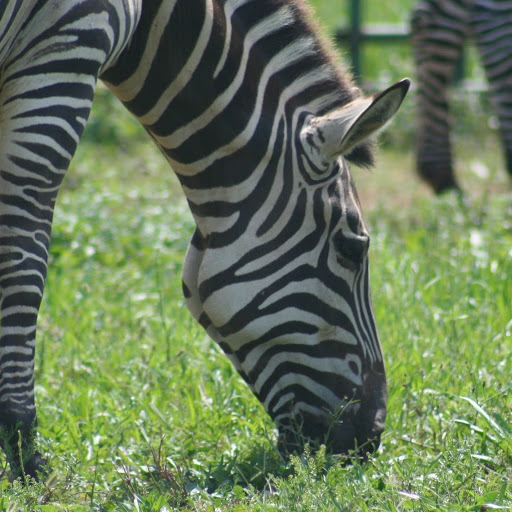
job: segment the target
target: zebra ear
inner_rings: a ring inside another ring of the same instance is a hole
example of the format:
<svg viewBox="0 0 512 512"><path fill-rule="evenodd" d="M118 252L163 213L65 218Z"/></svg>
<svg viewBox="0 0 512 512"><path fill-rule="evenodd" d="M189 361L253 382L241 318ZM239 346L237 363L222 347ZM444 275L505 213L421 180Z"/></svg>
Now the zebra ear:
<svg viewBox="0 0 512 512"><path fill-rule="evenodd" d="M410 80L404 79L385 90L370 97L359 98L341 108L320 117L313 117L301 133L302 144L312 153L320 154L323 162L335 160L339 155L346 154L357 145L382 128L397 112L409 88Z"/></svg>

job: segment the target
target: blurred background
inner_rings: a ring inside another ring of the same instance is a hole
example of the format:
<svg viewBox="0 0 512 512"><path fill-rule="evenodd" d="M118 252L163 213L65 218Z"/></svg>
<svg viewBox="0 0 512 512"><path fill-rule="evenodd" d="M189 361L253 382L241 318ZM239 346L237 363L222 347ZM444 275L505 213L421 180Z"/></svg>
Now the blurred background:
<svg viewBox="0 0 512 512"><path fill-rule="evenodd" d="M386 40L363 41L360 45L358 80L365 91L372 92L383 88L404 77L410 77L413 82L412 89L394 122L380 137L380 149L376 169L371 172L356 170L354 174L364 207L371 209L381 203L406 207L419 200L432 198L432 191L420 181L415 170L415 74L410 43L405 34L409 29L409 19L414 0L311 0L311 5L324 33L335 45L341 62L350 69L352 61L349 41L342 43L336 34L350 34L356 4L359 10L359 22L362 27L379 25L390 32L396 31L400 36ZM461 80L452 88L450 105L453 121L453 139L455 174L468 196L477 201L484 201L489 194L510 191L509 180L505 172L501 146L498 134L498 123L490 105L485 77L475 47L468 41L464 54L463 64L459 71ZM162 166L167 180L176 185L174 179L167 170L167 165L155 152L143 130L108 91L100 86L95 105L80 151L87 151L87 146L93 144L96 151L126 151L133 154L144 166L136 165L137 172L152 174ZM75 170L67 184L81 179Z"/></svg>

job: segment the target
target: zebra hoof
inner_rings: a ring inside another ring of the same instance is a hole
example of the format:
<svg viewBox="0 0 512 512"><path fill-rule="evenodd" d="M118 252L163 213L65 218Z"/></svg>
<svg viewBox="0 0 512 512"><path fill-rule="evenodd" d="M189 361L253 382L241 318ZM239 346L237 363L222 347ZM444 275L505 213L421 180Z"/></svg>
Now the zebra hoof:
<svg viewBox="0 0 512 512"><path fill-rule="evenodd" d="M18 464L11 463L11 473L9 479L11 483L18 479L21 479L22 483L26 485L32 480L38 482L42 480L47 471L47 461L39 452L35 452L30 459L24 462L23 468Z"/></svg>

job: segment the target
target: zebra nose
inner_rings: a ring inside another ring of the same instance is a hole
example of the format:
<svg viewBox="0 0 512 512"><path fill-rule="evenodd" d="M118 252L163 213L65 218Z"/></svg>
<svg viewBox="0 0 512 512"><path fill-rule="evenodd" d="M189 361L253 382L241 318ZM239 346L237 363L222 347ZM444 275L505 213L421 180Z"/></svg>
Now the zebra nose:
<svg viewBox="0 0 512 512"><path fill-rule="evenodd" d="M342 265L348 262L354 265L359 265L367 253L370 242L369 236L365 234L361 235L357 235L353 233L346 235L340 230L333 235L333 243L338 259Z"/></svg>
<svg viewBox="0 0 512 512"><path fill-rule="evenodd" d="M323 443L331 454L366 459L368 455L376 451L380 444L380 438L384 428L384 421L375 421L370 424L362 424L357 415L347 415L344 419L333 424L328 417L320 417L302 414L300 430L288 427L280 429L278 445L280 452L285 455L302 452L307 443L314 451Z"/></svg>
<svg viewBox="0 0 512 512"><path fill-rule="evenodd" d="M358 425L358 421L351 424L341 423L333 426L329 434L328 445L333 454L340 455L348 455L362 459L366 459L368 455L374 453L380 445L381 435L384 429L384 424L379 422L373 424L368 426Z"/></svg>

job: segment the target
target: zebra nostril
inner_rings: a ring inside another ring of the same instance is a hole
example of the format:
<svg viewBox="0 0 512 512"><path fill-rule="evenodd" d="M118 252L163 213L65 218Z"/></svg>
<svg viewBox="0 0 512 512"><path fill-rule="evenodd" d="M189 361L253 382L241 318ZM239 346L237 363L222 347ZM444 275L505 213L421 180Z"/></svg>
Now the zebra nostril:
<svg viewBox="0 0 512 512"><path fill-rule="evenodd" d="M370 241L368 235L356 235L352 233L348 236L339 231L333 236L333 244L339 259L348 261L354 264L360 264L362 261L368 250Z"/></svg>

